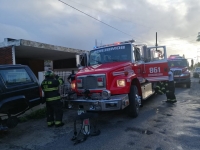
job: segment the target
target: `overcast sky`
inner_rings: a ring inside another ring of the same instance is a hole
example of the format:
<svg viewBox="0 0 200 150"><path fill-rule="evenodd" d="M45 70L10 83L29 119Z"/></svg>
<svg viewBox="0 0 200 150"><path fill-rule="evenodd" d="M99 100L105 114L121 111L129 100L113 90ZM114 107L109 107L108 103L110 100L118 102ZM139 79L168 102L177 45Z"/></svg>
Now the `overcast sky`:
<svg viewBox="0 0 200 150"><path fill-rule="evenodd" d="M93 19L82 13L56 0L0 0L0 42L2 42L4 38L8 38L24 39L47 43L62 46L87 50L93 49L95 42L95 38L100 43L106 44L133 39L140 43L148 44L150 46L155 45L155 34L158 33L158 45L166 45L168 51L168 55L175 54L185 55L187 57L194 57L200 54L196 51L200 50L200 42L196 42L196 38L200 29L200 0L61 0L64 2L115 28L114 29Z"/></svg>

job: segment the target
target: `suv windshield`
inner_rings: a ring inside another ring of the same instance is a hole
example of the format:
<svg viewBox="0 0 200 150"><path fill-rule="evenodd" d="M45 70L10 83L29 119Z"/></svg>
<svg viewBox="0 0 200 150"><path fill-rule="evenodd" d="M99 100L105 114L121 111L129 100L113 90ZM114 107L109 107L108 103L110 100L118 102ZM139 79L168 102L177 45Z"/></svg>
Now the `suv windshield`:
<svg viewBox="0 0 200 150"><path fill-rule="evenodd" d="M169 67L187 67L188 65L188 61L185 59L182 59L178 60L170 60L168 61Z"/></svg>
<svg viewBox="0 0 200 150"><path fill-rule="evenodd" d="M103 64L106 63L114 62L127 61L131 61L131 44L125 44L127 45L113 46L104 48L93 50L90 52L89 61L89 65Z"/></svg>
<svg viewBox="0 0 200 150"><path fill-rule="evenodd" d="M4 81L7 85L14 84L24 83L31 82L31 79L25 69L18 68L20 69L10 69L0 70L0 75L3 79Z"/></svg>

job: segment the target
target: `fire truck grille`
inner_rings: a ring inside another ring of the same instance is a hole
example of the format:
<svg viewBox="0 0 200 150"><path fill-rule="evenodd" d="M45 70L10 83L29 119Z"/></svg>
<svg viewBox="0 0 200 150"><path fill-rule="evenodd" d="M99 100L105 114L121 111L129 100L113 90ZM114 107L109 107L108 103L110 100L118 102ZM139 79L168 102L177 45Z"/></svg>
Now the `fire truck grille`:
<svg viewBox="0 0 200 150"><path fill-rule="evenodd" d="M85 77L84 82L84 86L83 84L84 89L93 89L97 88L97 81L96 77L92 76L87 76L89 77Z"/></svg>
<svg viewBox="0 0 200 150"><path fill-rule="evenodd" d="M174 70L173 72L174 76L179 75L183 74L182 73L182 71L180 70Z"/></svg>
<svg viewBox="0 0 200 150"><path fill-rule="evenodd" d="M95 75L77 77L78 79L82 79L82 84L84 85L80 88L80 86L78 89L101 89L106 87L106 79L105 75L99 74L101 75L96 74L98 75L95 74ZM98 78L102 78L103 86L98 86Z"/></svg>

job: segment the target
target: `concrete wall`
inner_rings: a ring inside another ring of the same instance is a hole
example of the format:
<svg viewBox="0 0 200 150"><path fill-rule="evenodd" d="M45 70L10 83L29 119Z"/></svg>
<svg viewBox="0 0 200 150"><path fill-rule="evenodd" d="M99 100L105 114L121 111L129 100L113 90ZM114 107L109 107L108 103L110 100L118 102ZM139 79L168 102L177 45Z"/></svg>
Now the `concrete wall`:
<svg viewBox="0 0 200 150"><path fill-rule="evenodd" d="M7 64L13 64L12 53L12 47L6 47L4 48L0 48L0 65Z"/></svg>

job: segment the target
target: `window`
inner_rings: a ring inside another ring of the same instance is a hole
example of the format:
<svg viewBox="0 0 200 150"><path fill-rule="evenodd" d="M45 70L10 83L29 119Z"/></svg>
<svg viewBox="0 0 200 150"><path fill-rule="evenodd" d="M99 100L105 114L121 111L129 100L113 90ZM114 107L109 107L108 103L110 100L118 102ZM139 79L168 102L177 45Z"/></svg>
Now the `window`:
<svg viewBox="0 0 200 150"><path fill-rule="evenodd" d="M137 61L141 60L140 48L139 50L139 48L135 48L134 55L135 53L135 61Z"/></svg>
<svg viewBox="0 0 200 150"><path fill-rule="evenodd" d="M7 85L20 84L31 82L31 78L30 77L26 71L27 70L23 69L19 68L20 69L10 69L0 70L0 75L3 79L4 81Z"/></svg>
<svg viewBox="0 0 200 150"><path fill-rule="evenodd" d="M170 67L187 67L188 65L188 63L186 59L180 59L178 60L172 60L168 61L169 68Z"/></svg>
<svg viewBox="0 0 200 150"><path fill-rule="evenodd" d="M90 57L89 63L91 66L93 65L109 63L116 62L131 61L131 44L125 44L127 45L112 46L99 49L91 50L89 59Z"/></svg>
<svg viewBox="0 0 200 150"><path fill-rule="evenodd" d="M195 71L200 71L200 68L195 68Z"/></svg>

